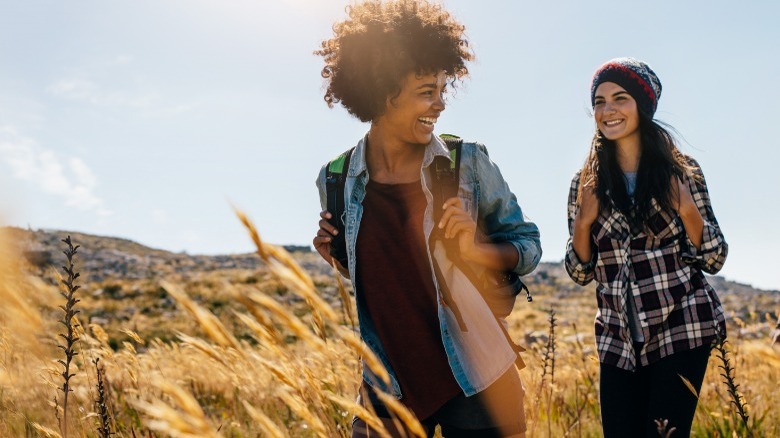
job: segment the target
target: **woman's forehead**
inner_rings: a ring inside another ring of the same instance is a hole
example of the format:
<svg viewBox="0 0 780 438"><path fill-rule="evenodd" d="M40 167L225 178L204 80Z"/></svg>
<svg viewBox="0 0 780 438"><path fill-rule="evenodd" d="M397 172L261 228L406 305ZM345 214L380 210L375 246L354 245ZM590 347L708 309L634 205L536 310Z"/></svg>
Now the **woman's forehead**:
<svg viewBox="0 0 780 438"><path fill-rule="evenodd" d="M625 88L613 82L605 81L598 85L594 94L597 97L603 97L607 95L612 95L621 92L626 92Z"/></svg>

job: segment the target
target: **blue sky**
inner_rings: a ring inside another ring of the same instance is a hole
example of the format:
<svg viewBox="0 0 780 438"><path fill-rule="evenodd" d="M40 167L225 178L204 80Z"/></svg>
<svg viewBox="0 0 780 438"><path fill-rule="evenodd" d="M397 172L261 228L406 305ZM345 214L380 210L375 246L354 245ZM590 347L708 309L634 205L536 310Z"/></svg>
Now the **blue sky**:
<svg viewBox="0 0 780 438"><path fill-rule="evenodd" d="M129 238L154 247L193 253L249 252L251 243L230 210L230 201L248 212L266 240L286 244L309 244L315 232L319 205L313 180L321 164L354 144L368 128L340 108L328 109L322 99L321 60L312 54L349 2L337 0L123 1L1 1L0 6L0 202L4 221L10 225L65 229ZM777 2L671 1L643 2L550 2L449 0L443 3L464 23L478 60L471 66L471 77L451 100L436 129L485 143L518 197L526 215L540 226L545 261L561 260L566 238L565 203L570 179L585 157L593 130L588 91L591 74L602 62L617 56L635 56L651 64L664 85L656 117L673 125L684 138L681 148L699 160L707 178L716 214L731 248L723 276L766 288L780 289L780 281L772 269L780 238L780 171L778 56L780 7Z"/></svg>

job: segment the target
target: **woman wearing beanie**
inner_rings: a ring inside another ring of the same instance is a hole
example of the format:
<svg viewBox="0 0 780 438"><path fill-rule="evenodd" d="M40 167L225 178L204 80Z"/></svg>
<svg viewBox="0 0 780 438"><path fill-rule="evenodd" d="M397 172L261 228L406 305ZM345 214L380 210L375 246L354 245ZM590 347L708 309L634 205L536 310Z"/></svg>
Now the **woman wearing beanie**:
<svg viewBox="0 0 780 438"><path fill-rule="evenodd" d="M675 428L674 436L689 436L698 397L688 388L688 382L698 392L701 387L713 342L725 335L725 322L719 298L702 273L716 274L724 264L728 248L714 215L702 170L695 160L679 151L671 134L653 119L661 92L661 82L648 64L632 58L618 58L607 62L596 71L591 85L591 96L596 126L589 155L583 167L572 179L568 202L569 234L565 263L569 276L582 286L596 279L598 309L595 326L600 365L600 397L604 437L658 436L655 420L668 420L668 430Z"/></svg>
<svg viewBox="0 0 780 438"><path fill-rule="evenodd" d="M371 126L354 148L322 167L317 180L322 208L314 247L325 260L336 265L353 282L361 337L387 370L386 380L379 371L364 365L359 403L376 414L392 437L413 435L393 419L392 411L379 394L393 395L420 420L427 435L432 437L438 424L444 437L523 437L526 428L523 406L524 391L515 365L519 356L505 330L505 317L513 305L515 291L479 290L475 281L495 272L525 275L537 267L541 254L538 227L524 218L521 208L498 169L480 144L449 139L452 148L432 132L444 110L446 91L468 75L466 64L473 56L464 35L464 26L439 5L422 0L369 1L347 7L348 17L333 26L334 36L323 42L318 54L324 58L325 100L331 105L341 103L351 114ZM357 416L353 422L352 438L380 436L370 420ZM440 175L449 175L451 194L445 196ZM487 303L499 298L508 305L503 312ZM341 195L342 209L330 203ZM334 183L344 177L342 188ZM457 167L459 177L450 172Z"/></svg>

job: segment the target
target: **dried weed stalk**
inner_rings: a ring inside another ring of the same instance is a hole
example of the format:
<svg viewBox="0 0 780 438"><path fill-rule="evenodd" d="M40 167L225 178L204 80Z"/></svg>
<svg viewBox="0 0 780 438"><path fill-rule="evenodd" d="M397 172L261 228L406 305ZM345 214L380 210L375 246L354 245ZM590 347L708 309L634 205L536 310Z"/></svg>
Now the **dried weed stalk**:
<svg viewBox="0 0 780 438"><path fill-rule="evenodd" d="M58 335L64 340L64 344L58 342L58 347L64 351L65 360L59 359L58 362L64 367L61 375L64 383L60 389L64 394L63 401L63 417L60 426L63 437L67 438L68 422L68 401L69 393L73 391L70 385L70 379L76 374L70 372L72 359L78 354L73 347L79 338L75 330L75 316L80 312L74 308L80 300L76 298L76 292L81 288L73 282L81 275L75 271L74 258L80 246L72 243L70 236L62 240L68 247L63 251L67 259L66 266L61 267L68 277L60 279L64 287L60 294L66 299L65 305L59 307L65 312L60 322L65 327L66 333Z"/></svg>
<svg viewBox="0 0 780 438"><path fill-rule="evenodd" d="M105 372L103 368L99 363L100 358L96 358L94 361L96 371L97 381L96 387L97 389L97 398L95 401L95 407L99 419L99 423L97 431L100 438L109 438L112 434L110 424L111 418L107 404L107 398L106 387L104 381L104 376Z"/></svg>
<svg viewBox="0 0 780 438"><path fill-rule="evenodd" d="M727 340L721 337L715 345L717 356L721 363L718 367L722 370L721 375L731 397L730 403L734 406L744 428L747 437L752 437L753 434L748 422L749 418L747 410L747 405L739 390L740 385L736 383L735 374L735 370L728 356L728 351L726 347Z"/></svg>

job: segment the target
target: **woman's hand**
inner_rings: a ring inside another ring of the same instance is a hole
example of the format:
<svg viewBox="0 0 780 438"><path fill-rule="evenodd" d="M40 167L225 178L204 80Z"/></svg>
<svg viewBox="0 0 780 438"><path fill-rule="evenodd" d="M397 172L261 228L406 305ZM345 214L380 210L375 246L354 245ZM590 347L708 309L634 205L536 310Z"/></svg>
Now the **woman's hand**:
<svg viewBox="0 0 780 438"><path fill-rule="evenodd" d="M457 197L453 197L446 200L442 207L444 212L437 228L444 230L444 237L447 239L458 238L458 244L461 256L467 259L472 259L476 252L475 236L477 225L468 212L463 209L461 200Z"/></svg>
<svg viewBox="0 0 780 438"><path fill-rule="evenodd" d="M599 211L599 201L595 191L595 187L591 185L587 185L583 187L580 201L579 210L575 217L575 228L580 227L580 228L589 230L592 225L597 219Z"/></svg>
<svg viewBox="0 0 780 438"><path fill-rule="evenodd" d="M444 211L438 227L444 231L444 237L448 239L457 238L460 255L465 261L473 262L490 269L504 271L516 268L520 256L514 245L508 242L486 243L476 243L475 238L477 230L477 225L468 212L464 210L460 198L454 197L447 200L443 205Z"/></svg>
<svg viewBox="0 0 780 438"><path fill-rule="evenodd" d="M691 191L689 186L676 176L672 176L671 185L673 206L681 219L687 235L693 245L698 249L700 249L703 237L704 220L692 196Z"/></svg>
<svg viewBox="0 0 780 438"><path fill-rule="evenodd" d="M693 199L690 189L687 184L682 181L679 177L673 175L670 187L672 188L673 204L674 208L680 216L690 214L694 211L699 211Z"/></svg>
<svg viewBox="0 0 780 438"><path fill-rule="evenodd" d="M598 198L595 191L595 187L591 184L586 184L583 188L580 199L579 209L574 219L572 241L573 247L578 259L583 263L589 262L592 258L591 228L598 216L600 207Z"/></svg>
<svg viewBox="0 0 780 438"><path fill-rule="evenodd" d="M329 211L322 211L320 214L319 228L315 237L313 240L313 244L315 249L325 261L332 265L334 262L339 271L344 275L348 277L348 271L336 260L330 255L331 244L333 237L338 234L338 229L331 224L328 220L333 216Z"/></svg>

